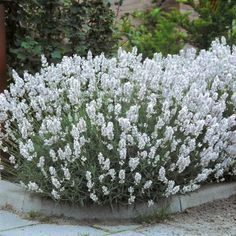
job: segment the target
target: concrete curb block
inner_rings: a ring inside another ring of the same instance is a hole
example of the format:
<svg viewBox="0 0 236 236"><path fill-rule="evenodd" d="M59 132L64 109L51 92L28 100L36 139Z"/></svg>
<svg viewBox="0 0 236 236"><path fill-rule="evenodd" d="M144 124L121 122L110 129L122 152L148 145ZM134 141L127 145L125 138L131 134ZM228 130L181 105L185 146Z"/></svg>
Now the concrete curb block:
<svg viewBox="0 0 236 236"><path fill-rule="evenodd" d="M158 211L164 207L168 207L170 213L174 213L183 211L188 208L192 207L215 200L227 198L236 194L236 182L232 183L223 183L204 186L196 191L186 195L177 195L170 198L161 200L149 209L146 204L138 204L134 207L116 207L112 210L109 206L93 206L79 207L66 204L59 204L50 200L46 200L28 192L23 190L19 185L1 180L0 183L0 208L4 208L8 205L18 212L25 213L32 211L36 211L48 216L52 215L70 217L80 220L92 220L96 219L103 220L119 220L132 219L141 215L150 215Z"/></svg>

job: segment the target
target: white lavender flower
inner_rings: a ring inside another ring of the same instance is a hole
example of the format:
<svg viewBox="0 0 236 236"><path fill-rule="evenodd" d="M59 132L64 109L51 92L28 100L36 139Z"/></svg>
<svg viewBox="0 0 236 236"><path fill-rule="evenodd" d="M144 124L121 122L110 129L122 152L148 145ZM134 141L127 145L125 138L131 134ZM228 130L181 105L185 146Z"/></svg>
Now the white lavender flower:
<svg viewBox="0 0 236 236"><path fill-rule="evenodd" d="M31 182L31 180L28 184L28 186L27 186L30 191L38 191L39 187L35 182Z"/></svg>
<svg viewBox="0 0 236 236"><path fill-rule="evenodd" d="M123 184L124 182L125 184L125 169L124 171L123 169L119 171L119 180L120 178L119 183Z"/></svg>
<svg viewBox="0 0 236 236"><path fill-rule="evenodd" d="M90 196L91 199L95 202L99 201L98 200L98 198L96 194L95 193L91 193Z"/></svg>
<svg viewBox="0 0 236 236"><path fill-rule="evenodd" d="M59 200L60 198L60 194L58 192L58 190L57 192L54 188L51 193L54 199Z"/></svg>
<svg viewBox="0 0 236 236"><path fill-rule="evenodd" d="M137 168L138 164L139 166L140 161L138 157L134 158L130 158L129 162L129 166L132 172L133 171Z"/></svg>
<svg viewBox="0 0 236 236"><path fill-rule="evenodd" d="M136 172L134 177L135 181L136 186L138 184L139 184L142 178L141 174L137 172Z"/></svg>
<svg viewBox="0 0 236 236"><path fill-rule="evenodd" d="M53 186L57 188L58 190L61 186L61 184L59 180L54 176L52 176L51 179Z"/></svg>
<svg viewBox="0 0 236 236"><path fill-rule="evenodd" d="M109 195L110 192L106 186L102 186L102 190L104 195Z"/></svg>
<svg viewBox="0 0 236 236"><path fill-rule="evenodd" d="M148 200L148 207L150 207L154 205L154 201L152 200Z"/></svg>
<svg viewBox="0 0 236 236"><path fill-rule="evenodd" d="M149 181L146 181L143 187L145 189L149 189L150 188L152 184L152 180L147 180Z"/></svg>

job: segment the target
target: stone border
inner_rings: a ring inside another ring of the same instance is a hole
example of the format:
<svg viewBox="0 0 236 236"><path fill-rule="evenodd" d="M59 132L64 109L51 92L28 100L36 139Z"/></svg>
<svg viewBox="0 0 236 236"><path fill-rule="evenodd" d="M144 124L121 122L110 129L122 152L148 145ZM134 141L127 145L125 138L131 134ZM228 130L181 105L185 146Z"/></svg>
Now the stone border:
<svg viewBox="0 0 236 236"><path fill-rule="evenodd" d="M72 206L68 204L62 204L56 203L51 200L47 200L39 197L24 190L17 184L14 184L6 181L0 180L0 208L3 208L7 206L20 213L26 213L32 211L38 212L50 216L52 215L57 216L71 217L80 220L122 220L133 219L141 215L150 215L159 211L164 208L168 208L169 213L174 213L183 211L188 208L200 205L215 200L224 199L236 194L236 182L230 183L223 183L207 185L194 192L184 195L177 195L167 199L163 199L148 209L147 204L137 204L134 208L133 206L123 207L115 207L112 209L108 206L95 206L95 205L83 207Z"/></svg>

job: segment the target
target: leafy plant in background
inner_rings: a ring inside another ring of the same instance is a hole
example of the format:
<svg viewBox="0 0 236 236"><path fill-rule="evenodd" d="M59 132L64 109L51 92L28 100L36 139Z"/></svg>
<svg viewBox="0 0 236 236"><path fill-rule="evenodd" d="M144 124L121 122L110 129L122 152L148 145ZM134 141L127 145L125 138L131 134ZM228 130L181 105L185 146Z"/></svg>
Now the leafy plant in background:
<svg viewBox="0 0 236 236"><path fill-rule="evenodd" d="M7 38L8 45L8 65L13 68L22 73L24 69L33 72L39 71L40 65L41 54L45 55L49 61L55 63L61 60L63 55L71 55L76 53L82 56L86 55L89 49L95 54L99 54L103 52L108 55L112 53L116 41L113 37L112 25L115 16L113 12L110 8L110 4L103 0L88 0L84 1L68 0L33 0L35 1L21 0L9 1L5 0L4 3L6 10Z"/></svg>
<svg viewBox="0 0 236 236"><path fill-rule="evenodd" d="M161 9L157 7L150 10L144 11L138 11L134 12L131 16L129 15L124 16L118 24L119 32L122 39L122 46L128 49L130 49L135 46L137 47L144 57L150 57L156 52L160 52L164 55L170 54L174 54L178 53L180 49L184 46L185 33L179 30L177 26L176 22L169 20L170 13L166 12Z"/></svg>
<svg viewBox="0 0 236 236"><path fill-rule="evenodd" d="M236 32L235 28L236 12L236 0L201 0L197 1L191 0L178 0L181 2L191 7L197 16L197 17L191 19L190 15L191 12L184 13L174 10L172 12L172 20L177 23L180 27L186 31L187 35L186 42L192 45L197 48L202 49L208 49L213 39L223 36L225 37L229 45L236 44Z"/></svg>
<svg viewBox="0 0 236 236"><path fill-rule="evenodd" d="M224 36L230 46L236 43L236 31L235 27L236 23L236 1L224 0L201 0L197 1L191 0L178 0L177 2L186 4L192 8L192 10L185 12L172 8L167 11L161 8L161 7L165 1L161 0L154 0L154 6L151 10L135 12L131 17L127 15L119 22L118 27L120 31L121 38L123 38L122 45L129 49L135 45L145 57L149 57L156 52L160 52L165 55L178 53L181 48L186 44L189 44L199 49L208 49L215 38ZM198 16L192 19L190 14L194 12Z"/></svg>

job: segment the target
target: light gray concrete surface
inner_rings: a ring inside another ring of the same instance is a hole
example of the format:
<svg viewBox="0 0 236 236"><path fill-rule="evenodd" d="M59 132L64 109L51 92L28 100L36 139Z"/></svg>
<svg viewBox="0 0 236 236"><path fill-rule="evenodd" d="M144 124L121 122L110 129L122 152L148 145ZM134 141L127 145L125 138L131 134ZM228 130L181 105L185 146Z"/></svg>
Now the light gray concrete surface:
<svg viewBox="0 0 236 236"><path fill-rule="evenodd" d="M91 227L81 226L67 226L49 225L44 224L46 225L41 224L43 225L38 225L27 227L16 229L10 230L3 232L0 231L0 235L3 236L86 236L101 236L106 235L106 233L100 230L95 229Z"/></svg>
<svg viewBox="0 0 236 236"><path fill-rule="evenodd" d="M106 235L107 231L95 227L87 226L62 225L48 224L40 224L39 222L22 219L18 216L12 213L5 211L0 210L0 236L83 236L87 235L92 236L97 236Z"/></svg>
<svg viewBox="0 0 236 236"><path fill-rule="evenodd" d="M11 213L4 211L0 211L0 232L3 231L11 229L15 229L20 228L25 226L29 226L37 224L37 222L30 221L22 219L21 219L17 216Z"/></svg>
<svg viewBox="0 0 236 236"><path fill-rule="evenodd" d="M121 235L130 236L128 235L139 236L144 234L134 231L140 227L140 225L116 225L111 226L107 225L67 225L45 224L41 224L40 222L23 219L13 213L6 211L0 210L0 236L94 236L117 235Z"/></svg>
<svg viewBox="0 0 236 236"><path fill-rule="evenodd" d="M107 206L96 206L80 207L63 204L58 204L50 200L43 199L22 189L19 185L1 180L0 183L0 208L4 208L7 204L15 210L22 213L26 213L31 211L35 211L49 216L54 215L59 216L72 217L79 220L95 219L104 220L118 220L131 219L141 215L150 215L168 206L168 211L171 213L181 212L187 208L195 206L218 199L230 197L236 193L236 183L222 183L205 186L194 192L187 195L178 195L168 199L161 200L149 209L146 204L139 204L134 207L116 207L112 210Z"/></svg>
<svg viewBox="0 0 236 236"><path fill-rule="evenodd" d="M126 231L128 232L121 232L113 234L111 235L114 236L145 236L143 233L131 231Z"/></svg>
<svg viewBox="0 0 236 236"><path fill-rule="evenodd" d="M225 184L217 184L204 186L197 191L191 193L191 194L182 195L178 196L180 197L181 207L181 211L183 211L188 208L198 206L202 204L216 200L228 198L231 196L236 194L236 183L229 183Z"/></svg>
<svg viewBox="0 0 236 236"><path fill-rule="evenodd" d="M111 226L107 225L96 225L98 224L92 226L98 229L100 229L107 232L114 233L118 233L126 231L132 231L136 230L140 228L140 225L136 224L124 225L115 225Z"/></svg>
<svg viewBox="0 0 236 236"><path fill-rule="evenodd" d="M160 201L151 208L147 208L147 204L140 204L136 206L116 207L112 210L109 206L94 206L80 207L63 204L56 203L50 200L46 200L41 198L22 189L16 184L1 180L0 183L0 208L10 205L13 209L19 212L26 213L32 211L36 211L45 215L54 215L59 216L63 215L66 217L72 217L79 220L88 219L111 220L129 219L134 218L140 215L147 214L151 214L157 211L168 205L171 212L176 212L180 211L179 197L175 196L171 198Z"/></svg>

